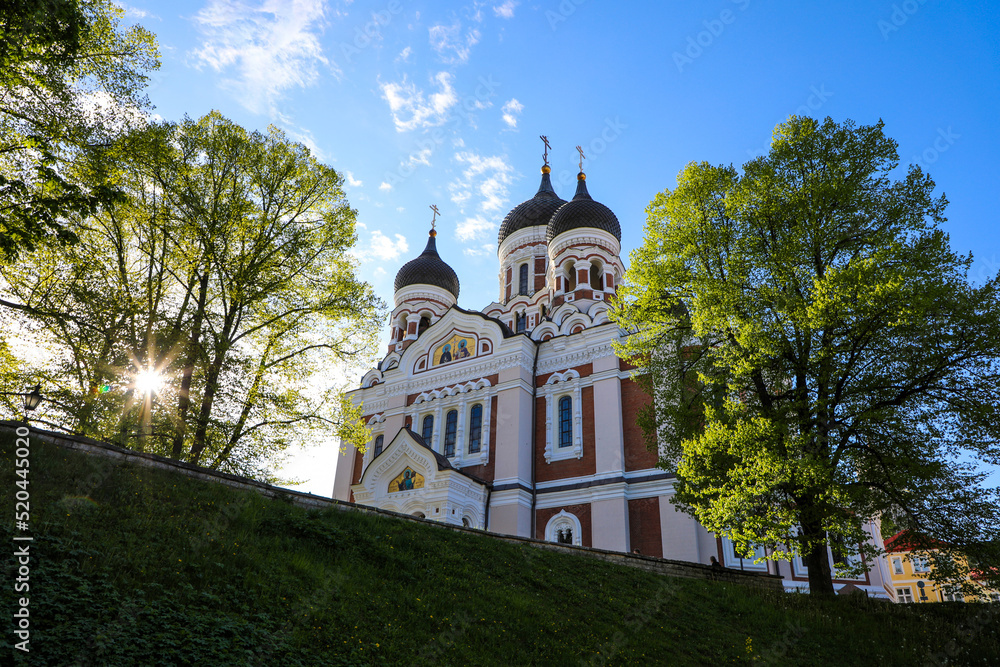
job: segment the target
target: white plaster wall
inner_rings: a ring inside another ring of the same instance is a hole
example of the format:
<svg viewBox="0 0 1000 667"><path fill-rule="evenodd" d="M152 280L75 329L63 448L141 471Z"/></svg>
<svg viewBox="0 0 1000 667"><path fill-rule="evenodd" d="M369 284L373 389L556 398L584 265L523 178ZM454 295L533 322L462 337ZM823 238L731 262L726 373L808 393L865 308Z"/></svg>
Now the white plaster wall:
<svg viewBox="0 0 1000 667"><path fill-rule="evenodd" d="M530 534L531 527L530 504L530 493L519 489L514 489L506 491L492 493L489 520L487 529L492 532L529 537L535 537Z"/></svg>
<svg viewBox="0 0 1000 667"><path fill-rule="evenodd" d="M349 500L349 495L351 483L351 476L353 472L355 455L360 455L355 447L348 445L341 445L341 450L338 456L336 466L334 488L332 497L336 499L345 501Z"/></svg>
<svg viewBox="0 0 1000 667"><path fill-rule="evenodd" d="M624 471L623 430L620 381L617 376L596 381L593 386L596 450L596 473Z"/></svg>
<svg viewBox="0 0 1000 667"><path fill-rule="evenodd" d="M383 431L385 438L385 443L388 444L398 433L404 427L406 395L404 393L388 397Z"/></svg>
<svg viewBox="0 0 1000 667"><path fill-rule="evenodd" d="M512 387L498 391L496 440L494 452L496 457L495 478L498 484L509 483L516 480L530 486L531 395L518 383Z"/></svg>
<svg viewBox="0 0 1000 667"><path fill-rule="evenodd" d="M663 557L667 559L680 560L707 564L709 555L714 555L715 551L702 557L702 551L699 544L699 532L705 532L694 518L687 514L677 510L666 495L659 496L661 533Z"/></svg>
<svg viewBox="0 0 1000 667"><path fill-rule="evenodd" d="M591 513L592 545L596 548L621 551L627 551L629 540L629 524L626 498L623 496L614 498L591 502Z"/></svg>

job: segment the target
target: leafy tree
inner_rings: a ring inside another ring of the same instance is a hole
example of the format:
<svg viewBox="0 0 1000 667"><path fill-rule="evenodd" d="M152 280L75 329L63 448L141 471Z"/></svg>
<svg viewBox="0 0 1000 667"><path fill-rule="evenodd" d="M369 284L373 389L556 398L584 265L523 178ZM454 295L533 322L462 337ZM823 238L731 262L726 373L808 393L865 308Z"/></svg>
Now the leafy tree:
<svg viewBox="0 0 1000 667"><path fill-rule="evenodd" d="M242 474L265 476L287 446L333 430L349 442L364 442L365 428L352 426L357 411L337 392L336 370L356 358L362 364L373 347L381 305L369 286L354 275L355 265L347 253L355 241L354 212L344 199L341 176L272 126L267 133L249 132L214 112L197 121L155 124L130 136L116 147L125 199L74 228L81 242L69 248L40 248L29 267L3 269L13 295L24 308L26 323L54 343L47 379L60 387L53 397L64 421L77 431L116 438L149 451ZM135 379L152 370L165 380L155 395L143 391Z"/></svg>
<svg viewBox="0 0 1000 667"><path fill-rule="evenodd" d="M661 446L661 465L677 469L676 501L710 530L730 537L749 556L752 544L771 546L774 560L800 554L808 567L811 592L833 594L827 547L838 561L851 554L872 558L882 545L869 544L865 524L887 514L899 526L932 540L943 562L964 553L977 562L997 562L1000 526L997 489L986 489L976 463L1000 464L1000 306L997 277L976 288L967 279L972 257L954 254L942 229L946 197L933 197L933 180L914 165L897 181L891 176L898 163L896 143L884 135L882 123L866 126L793 117L776 128L769 154L735 168L692 162L679 174L677 188L658 194L648 208L644 244L634 253L612 317L631 334L620 347L621 355L646 367L655 405L643 416L647 435Z"/></svg>
<svg viewBox="0 0 1000 667"><path fill-rule="evenodd" d="M74 242L76 237L65 221L66 216L91 214L118 196L108 164L99 154L124 129L142 122L143 111L148 105L141 93L148 71L158 67L158 53L153 35L137 25L123 30L118 23L124 11L108 0L7 0L0 4L0 262L10 262L23 250L32 251L42 241Z"/></svg>

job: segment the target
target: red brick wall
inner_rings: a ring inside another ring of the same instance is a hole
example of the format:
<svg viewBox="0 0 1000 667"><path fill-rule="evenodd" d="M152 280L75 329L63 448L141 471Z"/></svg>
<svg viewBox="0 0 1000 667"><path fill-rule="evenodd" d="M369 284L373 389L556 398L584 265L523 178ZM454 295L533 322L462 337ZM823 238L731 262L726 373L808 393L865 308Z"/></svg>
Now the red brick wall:
<svg viewBox="0 0 1000 667"><path fill-rule="evenodd" d="M584 387L581 392L583 416L582 428L583 444L583 455L581 459L573 458L547 463L544 458L546 438L545 428L546 410L546 402L544 397L536 397L535 447L536 481L540 482L596 474L594 404L592 387ZM557 428L554 422L553 429Z"/></svg>
<svg viewBox="0 0 1000 667"><path fill-rule="evenodd" d="M637 383L629 379L622 379L621 384L623 433L624 445L625 470L629 471L647 469L656 467L658 460L657 452L648 450L645 443L642 429L636 422L636 415L641 408L650 404L651 398Z"/></svg>
<svg viewBox="0 0 1000 667"><path fill-rule="evenodd" d="M351 480L351 484L357 484L360 480L362 473L363 456L360 451L355 450L355 454L353 470ZM354 502L353 490L349 495L349 501Z"/></svg>
<svg viewBox="0 0 1000 667"><path fill-rule="evenodd" d="M628 506L630 537L630 550L638 549L640 554L649 556L662 557L662 542L660 518L660 507L658 498L628 499Z"/></svg>
<svg viewBox="0 0 1000 667"><path fill-rule="evenodd" d="M589 376L593 373L593 363L589 363L574 367L572 369L578 372L581 378ZM536 376L536 387L543 387L549 379L554 373L553 371L549 373L543 374Z"/></svg>
<svg viewBox="0 0 1000 667"><path fill-rule="evenodd" d="M544 257L536 257L534 263L534 288L536 292L544 288L545 282L545 263L546 261Z"/></svg>
<svg viewBox="0 0 1000 667"><path fill-rule="evenodd" d="M592 532L591 509L590 504L579 504L553 508L536 510L536 533L535 538L540 540L545 538L545 528L549 520L561 511L565 511L576 516L580 522L582 533L581 538L582 546L592 547Z"/></svg>

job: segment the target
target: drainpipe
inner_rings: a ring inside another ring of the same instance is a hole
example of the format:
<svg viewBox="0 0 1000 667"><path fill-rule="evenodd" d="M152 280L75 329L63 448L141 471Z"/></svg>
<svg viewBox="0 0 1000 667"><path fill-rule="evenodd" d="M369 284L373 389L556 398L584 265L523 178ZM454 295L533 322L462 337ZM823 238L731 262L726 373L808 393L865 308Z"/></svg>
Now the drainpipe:
<svg viewBox="0 0 1000 667"><path fill-rule="evenodd" d="M530 522L531 530L530 539L536 539L536 514L535 509L537 497L536 486L536 424L537 374L537 367L540 343L542 341L533 341L535 344L535 349L531 382L532 382L531 423L531 485L532 489L531 510L531 520Z"/></svg>

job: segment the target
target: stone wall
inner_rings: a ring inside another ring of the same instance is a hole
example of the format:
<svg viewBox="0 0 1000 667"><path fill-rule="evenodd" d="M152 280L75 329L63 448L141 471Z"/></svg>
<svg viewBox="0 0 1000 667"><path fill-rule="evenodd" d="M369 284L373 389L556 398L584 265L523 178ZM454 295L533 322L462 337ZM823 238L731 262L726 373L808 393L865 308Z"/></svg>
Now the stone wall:
<svg viewBox="0 0 1000 667"><path fill-rule="evenodd" d="M246 478L151 454L134 451L90 438L36 429L32 426L30 438L91 455L100 456L124 463L173 471L190 477L245 490L252 490L271 498L281 498L303 507L312 509L333 507L338 509L390 516L407 521L420 522L448 530L467 532L509 542L602 560L624 566L633 567L668 576L724 581L779 591L783 591L782 579L776 575L742 572L737 570L712 568L706 565L586 547L557 544L539 540L444 524L435 521L278 487ZM18 426L24 426L21 422L0 421L0 431L13 433Z"/></svg>

